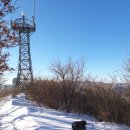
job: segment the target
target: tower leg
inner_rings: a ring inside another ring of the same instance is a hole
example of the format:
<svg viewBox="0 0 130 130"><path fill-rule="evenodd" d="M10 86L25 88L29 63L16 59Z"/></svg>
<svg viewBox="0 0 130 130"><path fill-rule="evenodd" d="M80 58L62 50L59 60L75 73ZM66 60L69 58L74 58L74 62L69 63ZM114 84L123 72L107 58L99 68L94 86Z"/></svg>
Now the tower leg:
<svg viewBox="0 0 130 130"><path fill-rule="evenodd" d="M21 32L23 33L19 33L20 42L19 47L19 57L18 68L18 72L17 76L16 87L14 88L18 89L16 88L21 89L27 89L27 87L33 80L32 65L31 60L30 45L30 36L29 32Z"/></svg>

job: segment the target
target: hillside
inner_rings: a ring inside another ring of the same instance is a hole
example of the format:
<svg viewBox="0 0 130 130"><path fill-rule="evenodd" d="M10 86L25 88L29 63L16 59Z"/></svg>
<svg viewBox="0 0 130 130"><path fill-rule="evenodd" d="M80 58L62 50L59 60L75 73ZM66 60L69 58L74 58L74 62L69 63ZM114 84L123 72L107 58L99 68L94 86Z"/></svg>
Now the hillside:
<svg viewBox="0 0 130 130"><path fill-rule="evenodd" d="M88 129L95 130L130 130L130 128L126 126L113 123L114 124L112 124L108 122L99 122L97 121L93 118L86 115L82 115L70 113L69 114L64 112L57 111L43 107L38 107L31 102L26 100L24 94L20 94L15 98L8 97L6 100L1 103L0 112L0 130L71 130L71 124L73 121L82 120L86 120L88 124L87 127Z"/></svg>

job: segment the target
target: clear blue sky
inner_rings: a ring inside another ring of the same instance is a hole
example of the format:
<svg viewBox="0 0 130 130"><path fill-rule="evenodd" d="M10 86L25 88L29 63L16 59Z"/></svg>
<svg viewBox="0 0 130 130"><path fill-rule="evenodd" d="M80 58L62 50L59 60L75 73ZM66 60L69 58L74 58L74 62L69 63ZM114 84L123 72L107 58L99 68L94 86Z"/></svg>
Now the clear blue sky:
<svg viewBox="0 0 130 130"><path fill-rule="evenodd" d="M86 66L87 66L86 72L91 73L100 77L107 77L108 73L112 73L115 71L121 71L120 69L123 64L123 62L126 58L127 54L130 53L130 0L36 0L36 20L37 30L31 38L31 49L33 69L34 75L50 75L48 68L49 63L58 57L62 59L67 59L67 56L71 56L75 59L83 57L87 60ZM31 17L33 13L33 4L32 0L18 0L17 5L22 7L15 13L15 17L21 17L21 11L24 11L27 17ZM18 60L18 48L10 50L12 56L10 58L9 64L15 68L17 68ZM16 76L17 71L11 74L11 78Z"/></svg>

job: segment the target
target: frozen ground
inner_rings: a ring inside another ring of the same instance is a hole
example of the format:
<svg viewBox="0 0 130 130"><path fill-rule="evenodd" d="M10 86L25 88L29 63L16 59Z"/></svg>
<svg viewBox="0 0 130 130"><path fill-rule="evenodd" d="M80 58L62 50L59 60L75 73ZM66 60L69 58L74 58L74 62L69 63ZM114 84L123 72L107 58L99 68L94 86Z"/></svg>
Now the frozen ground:
<svg viewBox="0 0 130 130"><path fill-rule="evenodd" d="M69 114L62 112L57 111L50 109L37 107L30 102L26 100L24 95L22 94L20 95L19 95L15 98L8 98L2 105L1 103L0 112L0 130L72 130L71 125L72 122L74 121L81 120L85 120L88 122L87 129L88 130L130 130L130 128L126 126L117 124L113 124L106 122L99 122L94 119L93 118L88 116L75 114L71 113Z"/></svg>

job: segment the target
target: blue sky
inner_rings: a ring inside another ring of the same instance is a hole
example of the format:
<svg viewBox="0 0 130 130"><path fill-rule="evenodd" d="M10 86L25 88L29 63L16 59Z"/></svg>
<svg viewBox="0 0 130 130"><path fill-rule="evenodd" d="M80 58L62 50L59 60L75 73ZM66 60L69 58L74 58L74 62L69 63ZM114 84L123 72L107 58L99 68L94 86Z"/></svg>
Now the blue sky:
<svg viewBox="0 0 130 130"><path fill-rule="evenodd" d="M120 73L122 68L123 62L127 57L130 51L130 0L36 0L36 21L37 29L35 33L31 38L31 49L33 69L34 75L42 75L46 76L51 74L48 69L48 65L55 59L60 58L66 60L68 55L76 59L83 57L86 59L86 73L90 73L98 76L103 78L107 78L107 75L116 72ZM21 11L24 11L25 15L29 18L33 15L33 4L32 0L18 0L17 6L21 6L14 16L15 17L21 17ZM17 69L18 59L18 47L10 50L11 54L9 64ZM17 71L8 76L11 80L15 76L16 78Z"/></svg>

